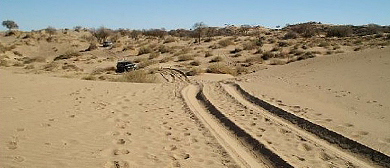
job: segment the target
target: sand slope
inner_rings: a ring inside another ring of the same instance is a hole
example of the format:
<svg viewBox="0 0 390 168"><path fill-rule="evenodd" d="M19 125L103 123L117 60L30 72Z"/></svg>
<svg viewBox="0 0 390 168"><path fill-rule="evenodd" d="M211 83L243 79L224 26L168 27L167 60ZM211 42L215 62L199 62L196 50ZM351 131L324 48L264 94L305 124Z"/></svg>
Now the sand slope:
<svg viewBox="0 0 390 168"><path fill-rule="evenodd" d="M390 104L390 48L384 49L373 49L360 52L320 57L299 62L292 63L284 66L276 66L244 77L239 84L253 95L318 124L322 125L359 142L367 145L390 156Z"/></svg>
<svg viewBox="0 0 390 168"><path fill-rule="evenodd" d="M4 70L0 70L0 108L0 167L180 167L223 167L236 165L206 129L194 119L176 93L179 85L169 84L137 84L88 81L32 75L14 74Z"/></svg>

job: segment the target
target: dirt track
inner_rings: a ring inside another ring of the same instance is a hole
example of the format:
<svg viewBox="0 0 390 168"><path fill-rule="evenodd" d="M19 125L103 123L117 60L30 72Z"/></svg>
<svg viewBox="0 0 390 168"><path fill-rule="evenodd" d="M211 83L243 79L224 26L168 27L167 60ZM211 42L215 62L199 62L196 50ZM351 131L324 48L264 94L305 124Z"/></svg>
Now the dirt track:
<svg viewBox="0 0 390 168"><path fill-rule="evenodd" d="M279 116L275 115L250 101L238 91L234 85L207 82L199 89L196 85L191 85L182 90L182 95L190 109L204 122L221 144L235 160L240 165L244 167L275 167L303 167L307 166L312 167L324 166L347 167L386 167L386 156L379 161L372 157L362 155L336 146L313 134L309 131L287 121Z"/></svg>

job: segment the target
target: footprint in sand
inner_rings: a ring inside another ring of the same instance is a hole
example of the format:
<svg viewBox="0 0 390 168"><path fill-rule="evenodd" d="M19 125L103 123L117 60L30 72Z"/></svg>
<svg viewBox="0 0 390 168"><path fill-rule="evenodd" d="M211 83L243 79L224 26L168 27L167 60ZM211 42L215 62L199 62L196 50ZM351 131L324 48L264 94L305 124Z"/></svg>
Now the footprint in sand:
<svg viewBox="0 0 390 168"><path fill-rule="evenodd" d="M25 129L23 128L17 128L16 131L19 132L25 131Z"/></svg>
<svg viewBox="0 0 390 168"><path fill-rule="evenodd" d="M130 151L126 149L114 149L113 151L113 155L126 155L130 153Z"/></svg>
<svg viewBox="0 0 390 168"><path fill-rule="evenodd" d="M327 161L333 159L333 157L327 153L323 152L321 152L317 154L317 157L322 160L325 161Z"/></svg>
<svg viewBox="0 0 390 168"><path fill-rule="evenodd" d="M103 166L106 168L127 168L131 167L127 161L120 161L117 160L113 161L109 161Z"/></svg>
<svg viewBox="0 0 390 168"><path fill-rule="evenodd" d="M298 145L298 149L302 151L311 151L312 149L312 147L305 143L301 143Z"/></svg>
<svg viewBox="0 0 390 168"><path fill-rule="evenodd" d="M18 143L15 139L14 141L9 141L7 144L7 148L11 150L13 150L17 149L18 145Z"/></svg>
<svg viewBox="0 0 390 168"><path fill-rule="evenodd" d="M343 126L348 127L353 127L355 125L348 123L344 123Z"/></svg>

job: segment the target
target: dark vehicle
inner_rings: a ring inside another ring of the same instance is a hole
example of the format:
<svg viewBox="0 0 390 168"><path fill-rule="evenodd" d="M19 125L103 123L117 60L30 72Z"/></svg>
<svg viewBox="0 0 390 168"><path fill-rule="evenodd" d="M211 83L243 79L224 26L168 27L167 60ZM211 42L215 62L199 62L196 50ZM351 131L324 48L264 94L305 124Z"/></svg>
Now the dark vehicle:
<svg viewBox="0 0 390 168"><path fill-rule="evenodd" d="M131 70L135 70L136 68L136 64L133 63L129 61L118 61L116 67L116 72L119 73L126 72Z"/></svg>

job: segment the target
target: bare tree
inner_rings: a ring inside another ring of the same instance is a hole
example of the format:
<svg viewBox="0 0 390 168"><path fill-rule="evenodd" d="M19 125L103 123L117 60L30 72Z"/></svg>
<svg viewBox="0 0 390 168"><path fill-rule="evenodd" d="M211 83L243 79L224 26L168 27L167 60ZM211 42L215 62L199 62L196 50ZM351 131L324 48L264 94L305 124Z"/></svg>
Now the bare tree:
<svg viewBox="0 0 390 168"><path fill-rule="evenodd" d="M11 30L12 29L18 29L18 26L14 21L10 20L5 20L7 21L3 21L2 24L3 26L9 29L10 32Z"/></svg>
<svg viewBox="0 0 390 168"><path fill-rule="evenodd" d="M194 30L198 39L198 43L200 44L202 35L203 35L207 27L208 26L204 23L202 22L198 22L194 24L193 27Z"/></svg>
<svg viewBox="0 0 390 168"><path fill-rule="evenodd" d="M95 36L100 43L106 41L108 38L112 33L113 32L109 29L102 26L96 30L95 29L91 29L91 34L92 32L93 36Z"/></svg>
<svg viewBox="0 0 390 168"><path fill-rule="evenodd" d="M50 37L54 34L56 33L56 29L54 27L48 26L45 30L45 32L49 34Z"/></svg>

